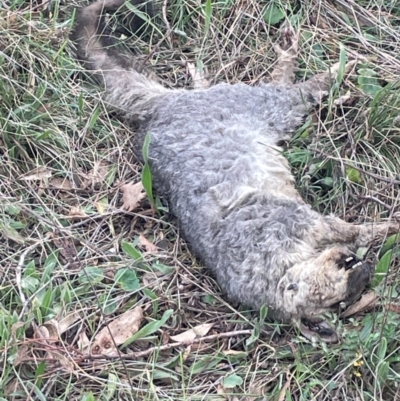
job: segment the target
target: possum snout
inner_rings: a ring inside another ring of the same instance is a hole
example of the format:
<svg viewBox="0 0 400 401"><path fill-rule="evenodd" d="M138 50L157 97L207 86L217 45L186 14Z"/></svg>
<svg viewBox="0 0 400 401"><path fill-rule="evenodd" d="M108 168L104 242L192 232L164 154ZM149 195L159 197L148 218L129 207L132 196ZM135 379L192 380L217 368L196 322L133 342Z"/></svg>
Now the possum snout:
<svg viewBox="0 0 400 401"><path fill-rule="evenodd" d="M352 268L348 280L348 289L345 301L348 303L352 303L360 296L366 285L370 282L374 268L372 264L368 262L363 261L359 261L356 266Z"/></svg>

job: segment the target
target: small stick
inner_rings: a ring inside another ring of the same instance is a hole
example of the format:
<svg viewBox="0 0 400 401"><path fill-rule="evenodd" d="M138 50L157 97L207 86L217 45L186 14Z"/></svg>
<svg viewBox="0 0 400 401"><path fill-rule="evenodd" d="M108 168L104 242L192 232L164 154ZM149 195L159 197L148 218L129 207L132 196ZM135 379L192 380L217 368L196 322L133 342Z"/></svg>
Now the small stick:
<svg viewBox="0 0 400 401"><path fill-rule="evenodd" d="M165 23L167 31L166 34L167 39L171 48L173 47L172 45L172 41L170 36L171 32L171 29L170 24L167 17L167 6L168 0L164 0L163 3L162 9L162 13L163 19Z"/></svg>
<svg viewBox="0 0 400 401"><path fill-rule="evenodd" d="M333 160L338 161L342 163L346 166L353 168L361 173L372 177L378 180L389 183L390 184L400 185L400 180L383 177L373 173L369 172L358 167L353 165L352 163L347 162L341 158L333 157L318 149L315 149L316 152L330 160Z"/></svg>
<svg viewBox="0 0 400 401"><path fill-rule="evenodd" d="M251 335L254 330L248 329L215 334L195 339L190 341L186 341L176 342L160 346L151 347L144 351L132 352L128 354L114 355L86 355L78 359L77 362L80 362L85 359L95 360L100 359L109 359L113 360L117 359L134 360L139 357L146 356L156 351L162 351L182 346L187 346L200 343L200 342L207 341L215 339L226 338L232 337L240 335Z"/></svg>
<svg viewBox="0 0 400 401"><path fill-rule="evenodd" d="M360 196L360 198L365 200L368 201L368 200L373 201L385 207L387 210L391 211L392 209L392 207L388 205L379 199L373 196L369 196L370 195L366 196Z"/></svg>

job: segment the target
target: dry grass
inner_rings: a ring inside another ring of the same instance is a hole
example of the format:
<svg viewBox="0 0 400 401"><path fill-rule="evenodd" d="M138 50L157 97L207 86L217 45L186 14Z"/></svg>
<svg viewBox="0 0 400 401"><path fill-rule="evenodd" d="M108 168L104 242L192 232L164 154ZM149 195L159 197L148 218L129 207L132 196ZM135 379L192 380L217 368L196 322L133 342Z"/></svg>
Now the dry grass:
<svg viewBox="0 0 400 401"><path fill-rule="evenodd" d="M310 344L292 328L264 321L264 314L227 303L214 281L191 256L167 210L155 215L146 199L132 213L121 210L121 185L140 180L140 168L131 152L132 131L105 112L98 89L81 80L67 44L73 3L9 0L0 4L0 237L0 399L17 400L382 400L400 399L400 329L398 293L398 248L375 250L384 279L375 278L374 289L382 298L373 311L345 320L331 316L343 340L339 345ZM350 59L360 59L356 74L346 79L340 89L334 88L326 102L299 131L286 152L303 196L321 213L334 213L349 221L375 221L387 218L399 207L399 99L397 79L400 69L400 6L394 1L273 1L234 1L204 2L173 0L167 10L167 19L160 18L144 39L127 40L155 70L166 86L189 88L192 84L186 61L194 62L204 69L212 82L245 82L252 85L267 79L275 58L272 49L280 23L285 15L301 33L301 54L298 79L310 76L338 60L342 45ZM85 347L104 326L137 306L143 308L145 319L141 327L153 327L112 357L100 358L85 354ZM208 341L170 346L172 336L203 323L212 323ZM69 318L65 331L60 334L43 330L43 324ZM140 234L159 248L149 252L138 243Z"/></svg>

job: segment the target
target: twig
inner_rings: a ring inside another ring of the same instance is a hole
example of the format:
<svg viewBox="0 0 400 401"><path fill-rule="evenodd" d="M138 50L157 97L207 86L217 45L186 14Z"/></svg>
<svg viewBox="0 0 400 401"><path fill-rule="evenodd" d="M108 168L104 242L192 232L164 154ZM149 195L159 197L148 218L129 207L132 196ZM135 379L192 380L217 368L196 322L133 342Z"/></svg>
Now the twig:
<svg viewBox="0 0 400 401"><path fill-rule="evenodd" d="M383 206L388 210L391 211L393 208L385 203L379 199L373 196L369 196L369 195L367 196L360 196L360 198L365 200L368 201L368 200L373 201Z"/></svg>
<svg viewBox="0 0 400 401"><path fill-rule="evenodd" d="M88 359L92 360L97 359L109 359L113 360L118 359L137 359L135 358L146 356L156 351L162 351L182 346L187 346L200 343L200 342L207 341L215 339L226 338L232 337L240 335L251 335L254 330L248 329L215 334L195 339L190 341L186 341L176 342L160 346L155 346L143 351L133 352L128 354L114 355L87 355L77 360L78 363L84 359Z"/></svg>
<svg viewBox="0 0 400 401"><path fill-rule="evenodd" d="M163 3L162 10L162 14L165 25L167 30L166 35L167 40L170 46L171 49L172 47L172 42L170 34L171 34L171 29L170 24L167 17L167 6L168 0L164 0Z"/></svg>
<svg viewBox="0 0 400 401"><path fill-rule="evenodd" d="M38 4L35 6L29 6L19 12L20 13L22 14L28 11L33 12L31 11L36 11L38 9L42 7L45 7L42 9L46 9L44 8L53 0L46 0L41 3L42 4Z"/></svg>
<svg viewBox="0 0 400 401"><path fill-rule="evenodd" d="M350 208L350 212L352 212L354 210L356 210L368 201L373 199L370 199L366 197L362 197L362 200L358 203L354 205ZM389 183L377 191L376 192L377 194L381 194L382 193L386 190L391 187L393 183ZM389 205L385 205L386 208Z"/></svg>
<svg viewBox="0 0 400 401"><path fill-rule="evenodd" d="M338 161L342 163L346 166L353 168L361 173L372 177L376 179L394 185L392 184L400 185L400 180L383 177L373 173L364 170L358 167L353 164L342 159L341 158L333 157L318 149L315 149L316 152L330 160Z"/></svg>
<svg viewBox="0 0 400 401"><path fill-rule="evenodd" d="M286 381L279 394L277 401L284 401L286 398L286 391L289 389L292 378L292 373L291 375L289 368L286 375Z"/></svg>

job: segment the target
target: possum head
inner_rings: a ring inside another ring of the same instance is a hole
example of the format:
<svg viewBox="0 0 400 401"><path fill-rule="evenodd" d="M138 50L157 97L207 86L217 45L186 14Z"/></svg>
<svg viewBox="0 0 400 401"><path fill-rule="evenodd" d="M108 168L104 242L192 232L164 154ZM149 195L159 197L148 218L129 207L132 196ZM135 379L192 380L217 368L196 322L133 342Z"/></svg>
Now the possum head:
<svg viewBox="0 0 400 401"><path fill-rule="evenodd" d="M338 338L334 330L320 317L340 302L349 304L355 301L360 295L370 280L372 268L370 264L358 260L347 248L339 247L333 247L323 251L311 259L295 265L289 269L279 282L277 295L278 299L278 306L283 312L282 318L298 325L302 333L308 338L312 337L316 334L326 342L337 342Z"/></svg>

